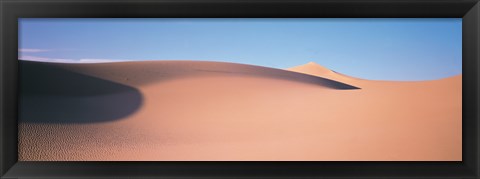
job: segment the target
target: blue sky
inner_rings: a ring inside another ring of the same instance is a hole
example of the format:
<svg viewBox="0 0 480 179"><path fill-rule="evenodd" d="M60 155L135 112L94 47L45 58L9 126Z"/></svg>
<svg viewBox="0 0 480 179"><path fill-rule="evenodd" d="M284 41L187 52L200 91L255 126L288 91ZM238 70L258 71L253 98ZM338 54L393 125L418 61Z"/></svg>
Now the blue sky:
<svg viewBox="0 0 480 179"><path fill-rule="evenodd" d="M19 22L19 58L26 60L66 62L90 62L136 60L193 60L233 62L279 68L286 68L303 64L312 61L335 71L356 77L377 80L393 80L410 81L438 79L462 74L461 18L436 18L374 19L370 18L358 19L333 18L287 19L249 19L245 18L227 19L172 18L142 19L117 19L21 18Z"/></svg>

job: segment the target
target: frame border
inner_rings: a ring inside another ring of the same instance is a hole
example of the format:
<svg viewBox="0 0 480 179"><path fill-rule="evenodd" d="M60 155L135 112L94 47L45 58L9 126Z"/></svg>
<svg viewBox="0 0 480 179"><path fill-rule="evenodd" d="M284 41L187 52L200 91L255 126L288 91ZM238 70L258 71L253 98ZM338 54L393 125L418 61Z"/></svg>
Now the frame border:
<svg viewBox="0 0 480 179"><path fill-rule="evenodd" d="M95 177L160 177L164 178L219 177L223 178L232 177L290 178L309 177L336 178L383 178L387 177L404 178L432 177L437 178L480 178L479 157L479 132L480 126L478 104L480 100L479 84L480 14L480 3L476 0L339 0L258 0L205 0L200 2L192 0L142 0L138 1L130 0L36 0L0 0L0 118L0 177L10 178ZM313 162L114 162L19 162L17 158L17 100L18 18L33 18L35 17L111 18L166 17L206 17L210 18L239 17L292 18L309 17L340 18L344 17L367 18L371 17L382 18L462 18L463 96L463 131L463 162Z"/></svg>

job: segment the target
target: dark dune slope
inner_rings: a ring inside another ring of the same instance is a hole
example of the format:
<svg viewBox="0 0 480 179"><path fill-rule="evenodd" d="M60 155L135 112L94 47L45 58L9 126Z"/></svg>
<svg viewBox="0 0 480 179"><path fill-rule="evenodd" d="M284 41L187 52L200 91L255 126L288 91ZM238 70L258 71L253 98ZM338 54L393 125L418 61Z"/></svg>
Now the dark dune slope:
<svg viewBox="0 0 480 179"><path fill-rule="evenodd" d="M69 71L52 64L46 63L23 61L19 61L20 78L19 109L19 116L20 122L49 123L74 123L97 122L107 121L119 119L127 116L137 110L140 106L142 102L142 96L139 91L134 88L122 84Z"/></svg>

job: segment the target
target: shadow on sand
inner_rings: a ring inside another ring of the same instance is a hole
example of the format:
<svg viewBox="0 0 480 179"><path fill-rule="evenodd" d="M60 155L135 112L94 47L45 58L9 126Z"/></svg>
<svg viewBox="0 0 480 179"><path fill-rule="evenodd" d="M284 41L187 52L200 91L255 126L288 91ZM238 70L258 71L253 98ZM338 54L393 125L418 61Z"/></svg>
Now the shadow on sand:
<svg viewBox="0 0 480 179"><path fill-rule="evenodd" d="M51 65L46 64L21 61L19 64L20 77L19 86L20 90L19 97L19 122L28 123L82 123L103 122L115 120L123 118L135 112L142 105L142 96L140 92L134 88L117 83L73 72Z"/></svg>
<svg viewBox="0 0 480 179"><path fill-rule="evenodd" d="M171 61L114 63L102 64L61 64L24 61L19 61L20 79L19 110L19 122L36 123L90 123L111 121L122 119L132 114L141 107L143 99L142 93L132 86L137 86L148 83L153 83L187 77L195 77L207 75L238 75L291 81L310 84L337 90L352 90L360 88L347 84L321 77L278 69L240 64L213 62ZM100 76L106 76L109 80L102 79L74 72L69 68L87 68L89 72L96 73Z"/></svg>

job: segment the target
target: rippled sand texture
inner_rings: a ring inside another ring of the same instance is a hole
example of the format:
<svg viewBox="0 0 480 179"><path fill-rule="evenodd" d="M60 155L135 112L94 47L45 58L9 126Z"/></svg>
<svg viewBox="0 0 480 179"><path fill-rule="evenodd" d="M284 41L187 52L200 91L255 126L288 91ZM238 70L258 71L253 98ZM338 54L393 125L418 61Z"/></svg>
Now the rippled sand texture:
<svg viewBox="0 0 480 179"><path fill-rule="evenodd" d="M285 70L230 63L189 61L155 61L84 64L64 64L20 61L21 83L19 137L19 160L24 161L461 161L462 87L462 75L438 80L415 82L370 81L351 77L332 71L317 64L311 63Z"/></svg>

